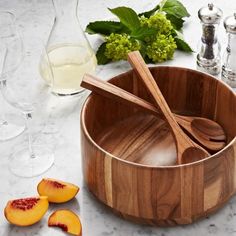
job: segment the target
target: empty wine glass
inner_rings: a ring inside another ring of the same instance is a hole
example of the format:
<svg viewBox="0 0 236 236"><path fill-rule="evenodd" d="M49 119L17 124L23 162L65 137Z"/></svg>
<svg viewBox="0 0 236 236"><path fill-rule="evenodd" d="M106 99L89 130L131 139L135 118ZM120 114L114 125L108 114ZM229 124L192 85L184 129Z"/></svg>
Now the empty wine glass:
<svg viewBox="0 0 236 236"><path fill-rule="evenodd" d="M0 11L0 50L0 88L1 84L2 77L7 73L9 74L14 71L17 67L22 56L22 43L16 29L15 23L15 19L14 15L10 12L4 11ZM8 119L4 108L5 102L1 97L0 102L1 111L0 124L0 141L5 141L15 137L22 133L25 129L23 122L21 122L22 118L16 114L13 115L14 121L8 117ZM8 52L11 54L12 60L7 62L3 69L3 64L6 54L5 56L6 51L6 47L10 42L12 46L12 50Z"/></svg>
<svg viewBox="0 0 236 236"><path fill-rule="evenodd" d="M41 58L44 58L42 67L43 66L47 67L48 78L52 78L51 81L53 81L53 76L50 69L50 64L47 59L46 51L41 41L32 37L30 38L23 38L24 44L24 55L17 68L12 74L6 73L2 81L2 93L7 102L22 112L26 119L26 125L28 132L28 147L23 147L12 155L9 165L11 171L17 176L30 177L40 175L51 167L54 161L54 156L47 144L41 145L36 145L32 143L31 126L31 122L30 122L35 111L41 109L44 102L51 96L53 96L49 90L49 87L45 85L40 76L40 67ZM9 44L7 48L5 60L3 67L9 63L11 63L12 58L10 53L9 53L14 45Z"/></svg>

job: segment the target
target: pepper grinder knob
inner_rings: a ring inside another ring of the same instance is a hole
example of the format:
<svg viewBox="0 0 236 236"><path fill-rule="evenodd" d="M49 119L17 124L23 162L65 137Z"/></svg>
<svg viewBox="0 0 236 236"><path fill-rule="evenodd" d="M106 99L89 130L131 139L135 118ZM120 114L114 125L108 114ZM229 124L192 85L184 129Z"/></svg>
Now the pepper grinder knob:
<svg viewBox="0 0 236 236"><path fill-rule="evenodd" d="M202 7L198 12L198 16L202 23L207 24L219 24L223 14L222 10L217 7L212 4L214 3L209 3L207 7Z"/></svg>
<svg viewBox="0 0 236 236"><path fill-rule="evenodd" d="M225 18L224 22L224 26L226 30L227 34L228 33L236 34L236 12L231 16L229 16Z"/></svg>
<svg viewBox="0 0 236 236"><path fill-rule="evenodd" d="M209 3L207 7L202 7L198 12L198 16L201 22L202 26L202 35L201 39L199 43L199 52L197 55L197 68L202 71L214 75L216 75L220 73L221 64L220 63L221 58L220 57L220 45L217 38L217 30L223 14L222 10L215 6L211 3Z"/></svg>
<svg viewBox="0 0 236 236"><path fill-rule="evenodd" d="M226 17L224 21L224 26L228 35L228 40L227 47L224 53L222 71L222 79L229 85L234 88L236 88L236 13L234 13L234 15Z"/></svg>

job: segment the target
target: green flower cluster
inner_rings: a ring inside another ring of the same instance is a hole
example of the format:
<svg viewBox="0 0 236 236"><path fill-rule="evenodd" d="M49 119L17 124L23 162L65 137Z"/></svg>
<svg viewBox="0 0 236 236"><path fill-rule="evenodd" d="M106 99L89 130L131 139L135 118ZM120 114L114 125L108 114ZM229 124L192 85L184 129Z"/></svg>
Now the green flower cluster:
<svg viewBox="0 0 236 236"><path fill-rule="evenodd" d="M132 51L139 50L141 49L141 45L146 45L145 49L145 53L148 58L154 62L162 62L173 58L174 52L177 47L174 38L171 34L173 27L170 22L166 17L165 13L159 12L147 18L143 16L139 17L141 27L156 29L156 34L149 36L145 37L142 42L139 40L133 38L129 35L125 33L120 34L116 33L112 33L108 36L105 37L106 42L106 46L104 54L107 58L113 60L111 61L126 60L127 58L127 54Z"/></svg>
<svg viewBox="0 0 236 236"><path fill-rule="evenodd" d="M132 38L127 34L123 33L124 34L117 34L113 33L106 37L105 36L106 42L105 56L113 61L123 60L127 60L127 56L129 52L133 51L140 50L141 47L138 41Z"/></svg>
<svg viewBox="0 0 236 236"><path fill-rule="evenodd" d="M150 42L150 43L146 48L146 53L149 59L150 59L154 62L161 62L172 59L176 48L177 48L174 38L170 35L158 34L160 35L157 35L156 39Z"/></svg>
<svg viewBox="0 0 236 236"><path fill-rule="evenodd" d="M131 8L124 6L117 7L108 10L120 20L114 21L101 20L89 23L86 28L86 32L90 34L100 34L104 40L96 52L97 61L99 65L104 65L113 61L127 60L127 54L132 51L139 51L147 63L153 63L162 62L166 60L172 59L176 48L177 49L189 53L194 52L185 40L181 33L185 20L184 18L190 16L185 6L178 0L162 0L152 9L144 12L138 13Z"/></svg>
<svg viewBox="0 0 236 236"><path fill-rule="evenodd" d="M166 17L165 13L159 12L154 15L150 16L150 18L147 18L143 16L140 18L141 26L151 28L153 28L157 30L157 34L155 36L147 37L145 39L146 44L147 42L146 53L147 55L149 59L150 59L154 62L162 62L173 58L174 53L177 46L174 39L171 34L173 27L171 23Z"/></svg>
<svg viewBox="0 0 236 236"><path fill-rule="evenodd" d="M165 13L159 12L154 15L150 16L150 18L147 18L143 16L140 17L140 21L141 25L142 26L150 28L153 28L157 30L159 34L170 34L173 27L171 24L171 23L166 17Z"/></svg>

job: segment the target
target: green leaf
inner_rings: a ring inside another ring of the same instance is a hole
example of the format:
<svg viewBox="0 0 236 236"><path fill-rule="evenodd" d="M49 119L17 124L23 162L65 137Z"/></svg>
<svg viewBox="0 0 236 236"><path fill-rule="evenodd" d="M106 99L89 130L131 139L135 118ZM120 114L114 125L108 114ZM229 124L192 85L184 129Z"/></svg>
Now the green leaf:
<svg viewBox="0 0 236 236"><path fill-rule="evenodd" d="M175 38L176 37L182 39L184 39L182 32L175 29L172 29L171 35Z"/></svg>
<svg viewBox="0 0 236 236"><path fill-rule="evenodd" d="M148 18L153 15L156 11L160 9L160 7L158 4L157 6L150 10L146 12L141 12L143 13L138 14L139 17L144 16L147 18Z"/></svg>
<svg viewBox="0 0 236 236"><path fill-rule="evenodd" d="M96 21L88 24L86 28L86 32L90 34L96 34L109 35L112 33L120 33L126 31L127 31L127 29L124 25L119 22L109 21Z"/></svg>
<svg viewBox="0 0 236 236"><path fill-rule="evenodd" d="M145 63L148 64L155 64L155 62L152 62L154 61L147 56L145 56L144 59Z"/></svg>
<svg viewBox="0 0 236 236"><path fill-rule="evenodd" d="M177 18L189 17L190 15L187 10L181 2L177 0L167 0L164 4L161 10L164 11L168 14L175 16Z"/></svg>
<svg viewBox="0 0 236 236"><path fill-rule="evenodd" d="M177 30L173 29L172 32L172 36L175 36L173 37L178 38L184 40L184 36L183 36L182 32L181 32Z"/></svg>
<svg viewBox="0 0 236 236"><path fill-rule="evenodd" d="M176 30L180 30L183 26L184 20L180 18L178 18L175 16L170 14L166 14L167 19L168 19L170 20L172 25Z"/></svg>
<svg viewBox="0 0 236 236"><path fill-rule="evenodd" d="M141 54L144 59L146 55L146 46L147 48L146 42L142 41L139 41L139 43L141 47L139 51Z"/></svg>
<svg viewBox="0 0 236 236"><path fill-rule="evenodd" d="M112 9L108 9L120 19L121 23L131 30L131 31L140 27L140 22L137 14L133 9L126 7L119 7Z"/></svg>
<svg viewBox="0 0 236 236"><path fill-rule="evenodd" d="M177 37L175 37L175 41L178 49L185 52L193 52L192 48L181 38Z"/></svg>
<svg viewBox="0 0 236 236"><path fill-rule="evenodd" d="M139 51L142 56L144 60L147 64L152 63L154 62L149 58L148 57L146 54L147 43L143 41L139 41L139 42L141 46L140 50Z"/></svg>
<svg viewBox="0 0 236 236"><path fill-rule="evenodd" d="M157 34L157 30L153 28L147 28L142 27L138 28L132 31L130 35L132 37L139 40L143 40L147 37L150 36L155 35Z"/></svg>
<svg viewBox="0 0 236 236"><path fill-rule="evenodd" d="M106 42L105 42L101 44L96 53L96 54L98 65L104 65L110 62L112 60L108 58L107 58L104 53L105 53L106 46Z"/></svg>
<svg viewBox="0 0 236 236"><path fill-rule="evenodd" d="M161 9L162 9L167 0L161 0L159 4L160 8Z"/></svg>
<svg viewBox="0 0 236 236"><path fill-rule="evenodd" d="M174 38L178 35L177 34L178 31L174 29L171 30L171 34Z"/></svg>

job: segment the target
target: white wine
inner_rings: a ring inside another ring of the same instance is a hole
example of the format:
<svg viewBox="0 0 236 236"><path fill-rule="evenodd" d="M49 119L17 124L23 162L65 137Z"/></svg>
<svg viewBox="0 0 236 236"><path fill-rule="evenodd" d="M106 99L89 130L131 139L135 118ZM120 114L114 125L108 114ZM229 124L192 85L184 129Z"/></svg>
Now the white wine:
<svg viewBox="0 0 236 236"><path fill-rule="evenodd" d="M97 63L96 58L94 54L89 47L85 47L80 45L72 44L64 44L62 45L58 45L48 50L48 57L52 72L53 76L52 75L53 81L51 81L48 65L46 67L45 58L41 61L40 69L41 75L47 83L52 85L52 89L54 93L62 95L67 95L74 94L80 92L83 88L80 87L80 84L85 73L94 73Z"/></svg>

